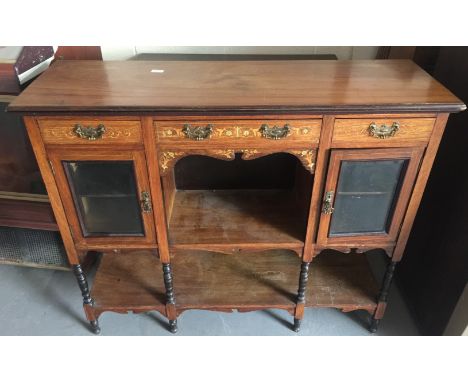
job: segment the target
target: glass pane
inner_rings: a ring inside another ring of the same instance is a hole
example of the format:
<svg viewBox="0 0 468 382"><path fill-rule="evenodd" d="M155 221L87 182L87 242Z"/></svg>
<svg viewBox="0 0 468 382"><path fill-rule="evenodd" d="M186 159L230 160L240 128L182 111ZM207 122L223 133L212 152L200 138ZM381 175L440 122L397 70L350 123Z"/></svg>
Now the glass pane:
<svg viewBox="0 0 468 382"><path fill-rule="evenodd" d="M70 185L84 237L101 236L143 236L144 232L139 203L133 165L133 161L67 161L63 165Z"/></svg>
<svg viewBox="0 0 468 382"><path fill-rule="evenodd" d="M377 233L388 233L390 223L408 160L373 160L371 161L342 161L337 188L334 200L334 210L331 221L329 236L359 235Z"/></svg>

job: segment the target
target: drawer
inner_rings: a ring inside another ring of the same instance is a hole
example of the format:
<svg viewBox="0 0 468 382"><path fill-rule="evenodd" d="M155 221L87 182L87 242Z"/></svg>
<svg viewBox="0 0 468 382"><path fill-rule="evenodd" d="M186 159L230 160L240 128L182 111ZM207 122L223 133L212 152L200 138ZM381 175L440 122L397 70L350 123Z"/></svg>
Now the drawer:
<svg viewBox="0 0 468 382"><path fill-rule="evenodd" d="M91 145L114 144L133 144L142 142L142 134L140 120L103 120L90 118L68 119L38 118L38 123L44 143L47 144L82 144Z"/></svg>
<svg viewBox="0 0 468 382"><path fill-rule="evenodd" d="M334 126L332 144L333 147L369 147L392 146L404 146L425 145L429 141L436 118L399 118L396 116L389 118L374 118L344 119L336 118Z"/></svg>
<svg viewBox="0 0 468 382"><path fill-rule="evenodd" d="M154 121L154 125L159 142L164 143L192 143L201 147L205 146L209 142L228 143L237 143L241 144L250 143L260 143L279 144L283 142L297 143L302 142L311 145L318 145L320 135L321 123L321 119L299 120L263 120L237 120L223 121L219 120L211 121L207 120L187 121Z"/></svg>

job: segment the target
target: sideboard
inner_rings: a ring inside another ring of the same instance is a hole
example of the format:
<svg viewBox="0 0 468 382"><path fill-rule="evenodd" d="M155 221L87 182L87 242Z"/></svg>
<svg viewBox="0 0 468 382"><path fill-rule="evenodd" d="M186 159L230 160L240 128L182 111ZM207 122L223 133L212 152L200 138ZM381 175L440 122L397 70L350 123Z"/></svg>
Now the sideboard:
<svg viewBox="0 0 468 382"><path fill-rule="evenodd" d="M369 331L375 332L384 314L394 271L403 253L449 114L466 109L461 101L411 61L280 61L192 61L57 62L9 105L9 111L22 113L74 274L81 290L85 313L93 333L100 333L98 318L104 312L136 312L157 311L168 318L170 331L177 332L177 317L186 310L195 309L244 312L271 308L284 309L294 317L293 330L298 331L306 307L334 307L346 312L362 309L370 313ZM385 253L389 263L383 280L376 283L364 253ZM80 263L90 250L103 252L91 289Z"/></svg>

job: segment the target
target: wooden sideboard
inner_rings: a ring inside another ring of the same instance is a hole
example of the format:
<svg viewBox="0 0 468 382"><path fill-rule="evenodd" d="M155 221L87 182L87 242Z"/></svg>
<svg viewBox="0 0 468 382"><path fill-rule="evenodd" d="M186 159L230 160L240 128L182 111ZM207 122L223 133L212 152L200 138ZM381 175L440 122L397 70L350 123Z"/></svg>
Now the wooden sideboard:
<svg viewBox="0 0 468 382"><path fill-rule="evenodd" d="M170 331L176 332L178 315L189 308L241 312L272 308L285 309L294 316L294 330L298 331L306 307L334 307L346 312L361 309L370 312L370 330L374 332L383 316L395 266L401 259L449 114L466 109L462 102L411 61L301 61L224 62L197 61L58 62L9 105L9 110L22 113L68 255L82 292L85 312L94 333L100 332L98 318L102 312L157 311L168 318ZM363 253L376 249L384 250L389 260L385 277L377 284ZM91 291L80 264L85 253L94 249L103 253Z"/></svg>

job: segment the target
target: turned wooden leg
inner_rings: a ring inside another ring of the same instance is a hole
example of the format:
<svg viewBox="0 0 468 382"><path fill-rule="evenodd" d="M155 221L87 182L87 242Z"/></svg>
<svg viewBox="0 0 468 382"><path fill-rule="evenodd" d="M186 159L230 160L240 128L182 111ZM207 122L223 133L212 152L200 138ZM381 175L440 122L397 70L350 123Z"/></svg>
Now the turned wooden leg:
<svg viewBox="0 0 468 382"><path fill-rule="evenodd" d="M299 332L302 319L303 318L305 302L305 294L308 278L308 273L310 262L302 262L300 276L299 281L299 285L297 297L297 303L294 321L294 325L293 329L295 332Z"/></svg>
<svg viewBox="0 0 468 382"><path fill-rule="evenodd" d="M163 264L163 269L164 281L166 292L166 309L167 315L169 319L169 331L172 333L176 333L178 329L177 324L176 312L175 307L175 299L173 289L173 285L172 272L170 263Z"/></svg>
<svg viewBox="0 0 468 382"><path fill-rule="evenodd" d="M93 308L94 302L90 295L88 284L86 277L82 269L80 264L75 264L77 265L73 265L73 272L78 282L83 298L83 304L84 308L87 318L90 322L91 330L94 334L99 334L101 330L100 329L99 324L97 319L94 315Z"/></svg>
<svg viewBox="0 0 468 382"><path fill-rule="evenodd" d="M389 290L391 285L395 268L397 262L391 261L388 265L383 281L381 289L378 298L378 304L373 316L371 322L369 329L370 333L374 333L377 331L380 320L382 319L386 308Z"/></svg>

